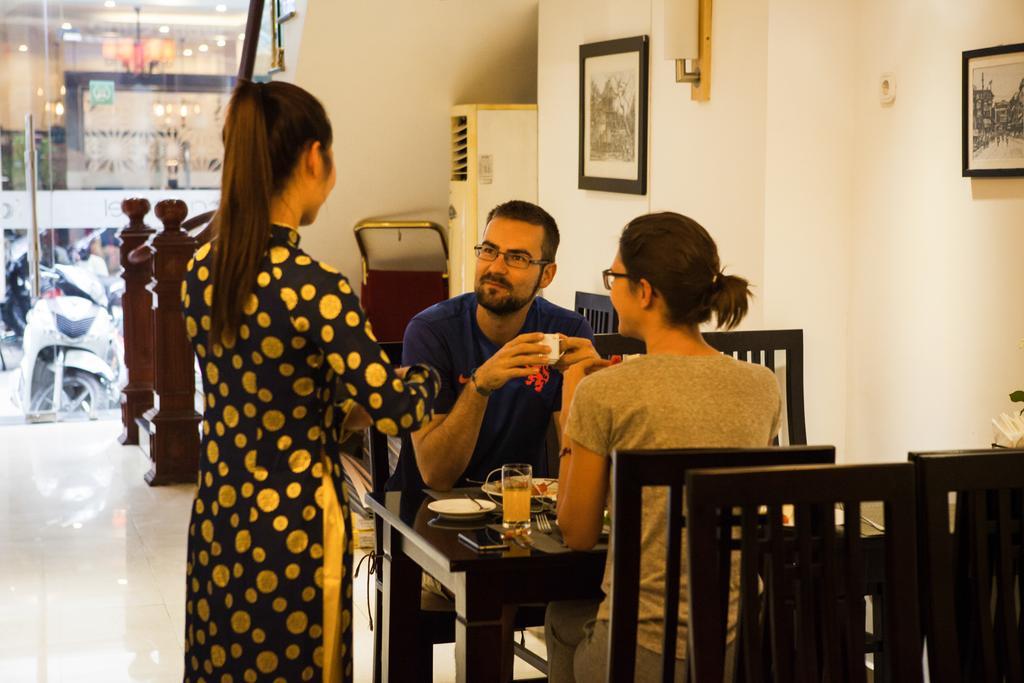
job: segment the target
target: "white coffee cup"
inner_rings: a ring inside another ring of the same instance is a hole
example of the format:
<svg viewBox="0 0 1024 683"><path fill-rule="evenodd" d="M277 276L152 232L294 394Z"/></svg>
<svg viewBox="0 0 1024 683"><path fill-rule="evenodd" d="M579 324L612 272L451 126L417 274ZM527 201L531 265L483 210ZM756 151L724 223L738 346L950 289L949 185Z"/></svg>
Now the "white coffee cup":
<svg viewBox="0 0 1024 683"><path fill-rule="evenodd" d="M555 333L548 334L545 334L541 344L548 346L550 349L547 362L550 365L557 363L561 356L561 339L559 334Z"/></svg>

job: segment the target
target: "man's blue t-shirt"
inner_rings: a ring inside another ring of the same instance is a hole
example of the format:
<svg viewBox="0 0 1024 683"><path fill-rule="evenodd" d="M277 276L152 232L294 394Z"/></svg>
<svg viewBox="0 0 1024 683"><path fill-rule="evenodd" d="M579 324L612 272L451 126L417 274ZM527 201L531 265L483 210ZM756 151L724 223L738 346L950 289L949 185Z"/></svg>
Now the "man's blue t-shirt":
<svg viewBox="0 0 1024 683"><path fill-rule="evenodd" d="M467 479L483 480L490 471L506 463L524 462L532 464L535 477L549 476L545 447L547 429L553 412L561 410L562 375L557 371L542 365L531 377L513 379L490 395L472 458L456 486L465 484ZM476 294L468 293L437 304L416 315L406 328L403 345L402 364L422 363L434 367L441 377L441 390L435 402L435 413L446 414L451 411L461 391L472 386L467 383L472 372L501 348L483 334L476 321ZM567 336L593 339L592 329L585 319L576 313L537 297L531 305L519 334L532 332L561 333ZM386 485L389 490L423 489L424 484L416 463L410 437L404 437L396 471Z"/></svg>

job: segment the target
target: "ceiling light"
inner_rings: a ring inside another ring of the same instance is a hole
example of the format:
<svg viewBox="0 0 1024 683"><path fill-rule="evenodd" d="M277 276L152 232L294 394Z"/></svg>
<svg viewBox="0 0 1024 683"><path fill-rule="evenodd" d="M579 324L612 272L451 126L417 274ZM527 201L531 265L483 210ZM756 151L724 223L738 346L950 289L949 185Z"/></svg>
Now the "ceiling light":
<svg viewBox="0 0 1024 683"><path fill-rule="evenodd" d="M57 116L61 116L64 114L65 110L63 103L57 102L55 106L54 110Z"/></svg>
<svg viewBox="0 0 1024 683"><path fill-rule="evenodd" d="M64 22L61 26L62 30L63 30L67 31L72 29L72 24L68 22Z"/></svg>
<svg viewBox="0 0 1024 683"><path fill-rule="evenodd" d="M157 117L161 117L165 115L165 108L163 104L158 103L153 106L154 113Z"/></svg>
<svg viewBox="0 0 1024 683"><path fill-rule="evenodd" d="M82 34L77 31L64 31L62 34L62 39L66 42L82 42Z"/></svg>
<svg viewBox="0 0 1024 683"><path fill-rule="evenodd" d="M66 95L66 86L62 85L60 87L60 94L63 95L61 96Z"/></svg>
<svg viewBox="0 0 1024 683"><path fill-rule="evenodd" d="M184 118L188 116L189 112L188 106L184 104L182 104L179 111L180 111L180 115L183 119Z"/></svg>
<svg viewBox="0 0 1024 683"><path fill-rule="evenodd" d="M238 36L238 40L240 41L244 41L245 37L245 34L243 33L239 33Z"/></svg>
<svg viewBox="0 0 1024 683"><path fill-rule="evenodd" d="M225 47L227 42L223 39L218 39L215 44L219 47Z"/></svg>
<svg viewBox="0 0 1024 683"><path fill-rule="evenodd" d="M159 27L158 31L162 34L166 34L170 32L170 27L166 25L163 25Z"/></svg>
<svg viewBox="0 0 1024 683"><path fill-rule="evenodd" d="M193 53L192 49L185 48L182 53L184 57L190 57L194 54Z"/></svg>
<svg viewBox="0 0 1024 683"><path fill-rule="evenodd" d="M105 0L104 5L104 7L109 8L113 8L116 6L116 2L113 0Z"/></svg>
<svg viewBox="0 0 1024 683"><path fill-rule="evenodd" d="M42 97L44 93L43 89L40 87L39 89L38 87L36 93L38 97Z"/></svg>
<svg viewBox="0 0 1024 683"><path fill-rule="evenodd" d="M228 7L224 4L217 4L215 8L217 12L222 13L226 12Z"/></svg>
<svg viewBox="0 0 1024 683"><path fill-rule="evenodd" d="M207 44L199 44L198 49L199 51L204 53L208 51L209 48Z"/></svg>
<svg viewBox="0 0 1024 683"><path fill-rule="evenodd" d="M20 44L18 48L18 51L24 53L28 51L28 46L24 44Z"/></svg>

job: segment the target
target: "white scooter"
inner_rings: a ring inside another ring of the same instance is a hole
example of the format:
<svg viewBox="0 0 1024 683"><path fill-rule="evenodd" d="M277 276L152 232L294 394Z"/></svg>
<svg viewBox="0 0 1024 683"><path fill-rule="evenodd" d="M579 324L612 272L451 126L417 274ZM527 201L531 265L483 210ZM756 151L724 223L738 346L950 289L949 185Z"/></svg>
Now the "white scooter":
<svg viewBox="0 0 1024 683"><path fill-rule="evenodd" d="M117 407L124 382L123 364L124 360L123 340L108 310L106 291L96 275L81 267L58 264L39 273L45 281L43 294L27 314L23 340L23 356L17 381L14 385L12 399L32 422L85 416L96 420L98 412Z"/></svg>

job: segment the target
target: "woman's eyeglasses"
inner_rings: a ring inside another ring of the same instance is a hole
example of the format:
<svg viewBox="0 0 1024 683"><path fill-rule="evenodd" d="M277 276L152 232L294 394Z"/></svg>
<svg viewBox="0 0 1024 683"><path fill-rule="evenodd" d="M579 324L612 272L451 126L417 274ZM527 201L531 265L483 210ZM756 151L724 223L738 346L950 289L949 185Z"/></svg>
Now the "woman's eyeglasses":
<svg viewBox="0 0 1024 683"><path fill-rule="evenodd" d="M546 265L551 263L551 260L537 259L533 259L527 254L512 252L505 252L501 251L495 247L487 245L475 245L474 250L475 254L478 259L489 262L495 261L499 255L504 257L504 261L508 267L516 269L524 269L528 268L532 265Z"/></svg>
<svg viewBox="0 0 1024 683"><path fill-rule="evenodd" d="M617 272L610 269L605 269L602 273L604 287L610 291L615 278L620 277L630 278L630 274Z"/></svg>

